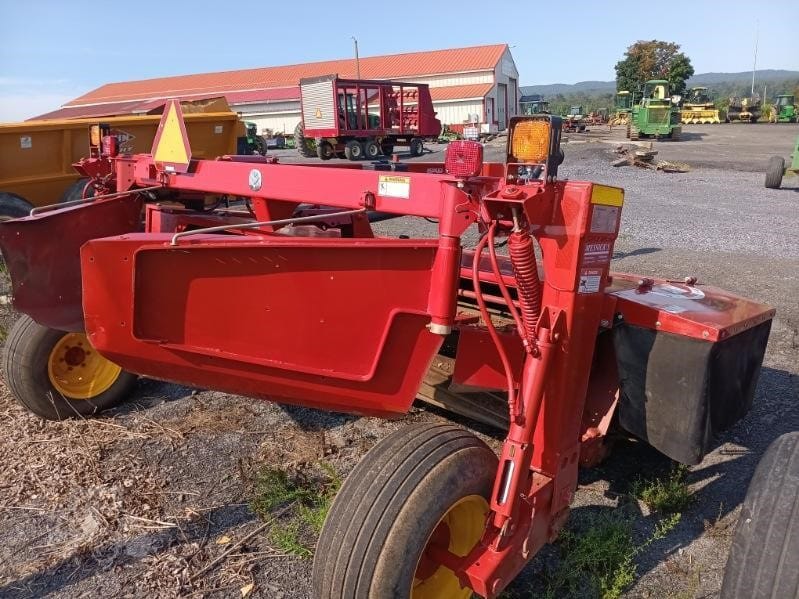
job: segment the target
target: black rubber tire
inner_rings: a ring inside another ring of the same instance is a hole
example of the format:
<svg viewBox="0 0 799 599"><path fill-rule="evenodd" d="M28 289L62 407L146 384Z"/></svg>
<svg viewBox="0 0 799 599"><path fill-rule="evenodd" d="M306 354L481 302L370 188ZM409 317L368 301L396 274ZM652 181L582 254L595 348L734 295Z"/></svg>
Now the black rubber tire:
<svg viewBox="0 0 799 599"><path fill-rule="evenodd" d="M382 144L381 145L381 151L384 156L390 157L393 155L394 151L394 144L390 143L384 143Z"/></svg>
<svg viewBox="0 0 799 599"><path fill-rule="evenodd" d="M317 155L314 140L308 140L304 135L304 126L301 121L295 128L294 133L294 139L295 147L301 156L308 158L314 157Z"/></svg>
<svg viewBox="0 0 799 599"><path fill-rule="evenodd" d="M785 163L783 158L778 156L773 156L769 158L765 176L765 187L771 189L778 189L781 185L782 180L785 170Z"/></svg>
<svg viewBox="0 0 799 599"><path fill-rule="evenodd" d="M454 425L425 423L403 428L384 439L368 452L345 481L329 512L316 548L312 578L316 599L379 599L410 596L414 573L427 541L444 514L459 500L470 495L480 495L488 500L492 489L498 461L492 450L471 433Z"/></svg>
<svg viewBox="0 0 799 599"><path fill-rule="evenodd" d="M380 147L374 140L369 140L363 143L363 155L366 160L374 160L379 157L381 153Z"/></svg>
<svg viewBox="0 0 799 599"><path fill-rule="evenodd" d="M20 196L16 194L5 192L0 192L0 221L13 219L28 216L34 206Z"/></svg>
<svg viewBox="0 0 799 599"><path fill-rule="evenodd" d="M769 447L755 470L744 501L725 570L720 599L789 598L799 597L799 431L779 436Z"/></svg>
<svg viewBox="0 0 799 599"><path fill-rule="evenodd" d="M348 160L360 160L363 156L364 152L364 148L358 141L354 140L349 140L345 145L345 150L344 148L345 155Z"/></svg>
<svg viewBox="0 0 799 599"><path fill-rule="evenodd" d="M88 416L117 405L127 399L136 383L138 376L123 370L111 387L93 398L82 400L69 399L60 394L52 384L48 374L48 360L53 347L66 333L42 326L26 315L22 315L16 322L8 334L3 355L3 370L7 387L15 399L36 415L49 420L61 420L77 416Z"/></svg>
<svg viewBox="0 0 799 599"><path fill-rule="evenodd" d="M332 145L328 141L323 141L317 144L317 156L322 160L329 160L335 156L335 152Z"/></svg>
<svg viewBox="0 0 799 599"><path fill-rule="evenodd" d="M413 138L410 143L410 155L414 157L421 156L424 150L423 141L418 138Z"/></svg>
<svg viewBox="0 0 799 599"><path fill-rule="evenodd" d="M89 178L84 177L77 180L66 189L59 200L60 203L83 199L84 189L86 193L86 198L92 198L95 194L94 187L90 187L86 190L86 186L89 182Z"/></svg>

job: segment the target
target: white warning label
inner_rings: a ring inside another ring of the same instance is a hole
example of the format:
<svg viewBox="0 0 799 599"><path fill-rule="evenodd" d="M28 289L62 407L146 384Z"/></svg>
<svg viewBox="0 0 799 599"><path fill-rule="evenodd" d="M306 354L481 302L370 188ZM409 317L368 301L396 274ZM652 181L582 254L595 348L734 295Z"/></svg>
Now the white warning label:
<svg viewBox="0 0 799 599"><path fill-rule="evenodd" d="M602 275L602 271L593 269L581 269L578 289L578 293L584 294L587 293L594 293L599 292Z"/></svg>
<svg viewBox="0 0 799 599"><path fill-rule="evenodd" d="M410 177L379 175L378 195L385 197L391 197L408 199L410 195Z"/></svg>

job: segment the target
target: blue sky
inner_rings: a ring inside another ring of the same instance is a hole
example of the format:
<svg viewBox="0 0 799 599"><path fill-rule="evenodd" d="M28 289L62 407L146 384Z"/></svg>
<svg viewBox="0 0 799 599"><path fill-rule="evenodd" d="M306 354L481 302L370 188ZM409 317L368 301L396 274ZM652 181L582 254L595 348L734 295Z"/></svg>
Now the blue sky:
<svg viewBox="0 0 799 599"><path fill-rule="evenodd" d="M602 4L603 19L595 3L547 3L548 10L532 8L545 3L491 1L421 2L412 0L385 2L305 1L281 2L242 0L232 3L175 0L122 2L71 0L0 0L0 121L26 118L51 109L106 82L340 58L352 55L351 35L358 37L361 56L503 42L511 45L522 85L614 79L613 67L628 45L639 39L659 39L678 42L690 57L697 73L713 71L743 71L751 69L756 23L754 18L727 18L720 15L760 10L766 16L759 22L758 68L799 69L799 37L794 19L781 18L765 5L731 1L683 4L671 2L634 4L630 2Z"/></svg>

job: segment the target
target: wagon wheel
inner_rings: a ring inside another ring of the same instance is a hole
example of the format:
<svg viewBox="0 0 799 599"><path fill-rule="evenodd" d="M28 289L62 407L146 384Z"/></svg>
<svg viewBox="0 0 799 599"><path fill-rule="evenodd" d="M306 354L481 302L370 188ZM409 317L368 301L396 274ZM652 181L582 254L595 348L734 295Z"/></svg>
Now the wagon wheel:
<svg viewBox="0 0 799 599"><path fill-rule="evenodd" d="M481 539L489 507L488 503L498 462L494 453L471 433L452 425L427 423L401 429L379 443L358 464L343 486L332 506L318 542L313 571L314 595L320 599L407 597L413 599L469 599L472 589L461 587L456 575L432 557L430 549L436 547L460 556L466 556Z"/></svg>
<svg viewBox="0 0 799 599"><path fill-rule="evenodd" d="M394 152L394 144L389 142L385 142L381 144L381 151L384 156L391 157Z"/></svg>
<svg viewBox="0 0 799 599"><path fill-rule="evenodd" d="M16 194L5 192L0 192L0 221L3 221L28 216L33 206L27 200Z"/></svg>
<svg viewBox="0 0 799 599"><path fill-rule="evenodd" d="M360 160L363 156L363 148L361 144L356 140L351 140L346 143L344 151L346 158L350 160Z"/></svg>
<svg viewBox="0 0 799 599"><path fill-rule="evenodd" d="M374 140L370 140L363 143L363 152L366 159L371 160L378 158L381 152L380 147Z"/></svg>
<svg viewBox="0 0 799 599"><path fill-rule="evenodd" d="M322 141L317 144L317 156L322 160L329 160L335 156L335 152L333 146L328 141Z"/></svg>
<svg viewBox="0 0 799 599"><path fill-rule="evenodd" d="M413 138L410 143L409 151L410 149L410 155L414 157L423 155L424 148L422 139L418 138Z"/></svg>
<svg viewBox="0 0 799 599"><path fill-rule="evenodd" d="M67 333L39 325L27 315L22 315L8 334L3 359L3 367L8 388L16 399L32 412L46 419L59 420L79 415L87 416L111 407L125 400L136 383L137 377L100 355L91 345L84 333Z"/></svg>
<svg viewBox="0 0 799 599"><path fill-rule="evenodd" d="M297 149L301 156L308 158L314 157L316 154L316 145L314 139L309 139L304 136L304 127L302 121L295 126L294 137L295 148Z"/></svg>

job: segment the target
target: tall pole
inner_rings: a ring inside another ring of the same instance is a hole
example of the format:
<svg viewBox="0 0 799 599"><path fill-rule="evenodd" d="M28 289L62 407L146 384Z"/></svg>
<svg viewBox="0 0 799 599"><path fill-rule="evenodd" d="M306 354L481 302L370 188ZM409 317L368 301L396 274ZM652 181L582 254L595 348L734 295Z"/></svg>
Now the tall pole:
<svg viewBox="0 0 799 599"><path fill-rule="evenodd" d="M351 38L354 43L355 58L356 68L356 79L360 79L360 71L359 58L358 45L358 41L356 37L352 36Z"/></svg>
<svg viewBox="0 0 799 599"><path fill-rule="evenodd" d="M757 56L758 43L759 31L759 21L756 21L756 34L754 54L754 61L753 66L752 77L751 96L754 96L755 76Z"/></svg>

